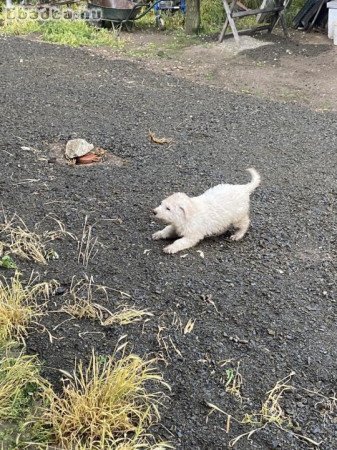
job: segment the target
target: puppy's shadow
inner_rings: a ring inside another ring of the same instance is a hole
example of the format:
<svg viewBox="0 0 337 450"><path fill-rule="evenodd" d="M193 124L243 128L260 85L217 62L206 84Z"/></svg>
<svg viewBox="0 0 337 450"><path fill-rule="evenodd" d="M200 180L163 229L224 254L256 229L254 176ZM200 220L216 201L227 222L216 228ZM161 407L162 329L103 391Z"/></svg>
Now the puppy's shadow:
<svg viewBox="0 0 337 450"><path fill-rule="evenodd" d="M221 235L207 237L204 239L208 241L206 242L214 243L214 244L225 241L229 241L231 236L234 234L235 230L233 227L230 227L226 232L221 234Z"/></svg>
<svg viewBox="0 0 337 450"><path fill-rule="evenodd" d="M205 237L202 241L201 241L196 245L200 245L200 243L204 241L213 245L218 245L219 243L230 242L230 238L233 234L235 232L235 228L234 227L230 227L226 232L221 234L221 235ZM167 246L168 245L176 241L180 237L177 237L173 238L169 238L164 240L160 240L160 241L165 242Z"/></svg>

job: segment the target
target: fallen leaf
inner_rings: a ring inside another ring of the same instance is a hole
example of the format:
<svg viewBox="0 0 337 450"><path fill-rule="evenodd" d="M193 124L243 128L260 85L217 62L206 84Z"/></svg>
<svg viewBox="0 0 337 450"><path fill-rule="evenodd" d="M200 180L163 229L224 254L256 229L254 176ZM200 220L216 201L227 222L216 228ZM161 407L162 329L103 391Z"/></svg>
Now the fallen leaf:
<svg viewBox="0 0 337 450"><path fill-rule="evenodd" d="M157 137L150 129L149 132L149 138L151 142L162 145L163 144L170 144L174 141L172 139L168 139L164 137L162 138Z"/></svg>

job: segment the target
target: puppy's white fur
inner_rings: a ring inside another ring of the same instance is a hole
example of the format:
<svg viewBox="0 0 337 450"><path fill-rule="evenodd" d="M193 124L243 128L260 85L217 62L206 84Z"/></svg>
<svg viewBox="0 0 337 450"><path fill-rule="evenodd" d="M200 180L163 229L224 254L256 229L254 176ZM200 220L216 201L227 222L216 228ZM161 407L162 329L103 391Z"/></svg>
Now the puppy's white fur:
<svg viewBox="0 0 337 450"><path fill-rule="evenodd" d="M164 252L172 254L194 246L200 241L207 236L218 235L223 234L232 224L237 231L231 236L231 240L240 240L245 234L249 226L249 208L250 194L260 185L260 176L254 168L248 169L253 179L248 184L240 185L221 184L209 189L201 195L196 197L189 197L184 193L176 193L163 200L160 206L154 209L154 213L157 219L169 225L163 229L153 234L152 239L165 239L179 237L175 242L164 248Z"/></svg>

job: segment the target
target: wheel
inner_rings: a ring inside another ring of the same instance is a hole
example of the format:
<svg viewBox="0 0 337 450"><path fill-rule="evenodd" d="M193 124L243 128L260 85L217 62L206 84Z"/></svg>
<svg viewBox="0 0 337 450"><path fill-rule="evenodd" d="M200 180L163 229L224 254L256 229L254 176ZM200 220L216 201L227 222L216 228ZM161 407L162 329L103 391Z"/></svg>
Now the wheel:
<svg viewBox="0 0 337 450"><path fill-rule="evenodd" d="M103 26L103 21L101 20L89 20L88 23L92 26L96 28L102 28Z"/></svg>

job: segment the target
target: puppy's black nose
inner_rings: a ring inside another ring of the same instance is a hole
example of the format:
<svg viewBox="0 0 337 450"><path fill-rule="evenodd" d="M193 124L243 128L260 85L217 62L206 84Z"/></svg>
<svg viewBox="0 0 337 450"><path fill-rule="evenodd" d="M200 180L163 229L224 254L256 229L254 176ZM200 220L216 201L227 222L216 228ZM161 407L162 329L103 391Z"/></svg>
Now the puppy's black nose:
<svg viewBox="0 0 337 450"><path fill-rule="evenodd" d="M153 213L155 216L157 213L157 212L154 208Z"/></svg>

